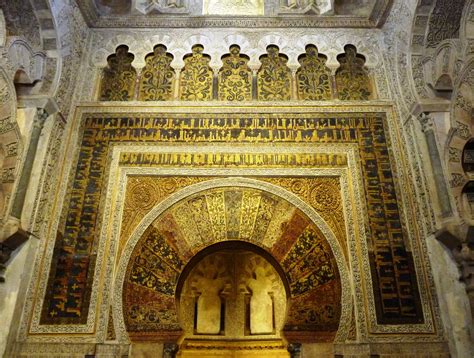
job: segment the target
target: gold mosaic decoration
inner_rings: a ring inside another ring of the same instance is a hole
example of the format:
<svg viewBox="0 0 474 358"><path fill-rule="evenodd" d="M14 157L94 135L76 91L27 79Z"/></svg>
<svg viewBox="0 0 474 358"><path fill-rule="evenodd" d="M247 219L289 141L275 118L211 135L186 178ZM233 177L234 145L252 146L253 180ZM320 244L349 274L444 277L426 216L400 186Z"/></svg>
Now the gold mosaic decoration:
<svg viewBox="0 0 474 358"><path fill-rule="evenodd" d="M139 93L138 99L142 101L158 101L173 100L173 92L175 77L174 69L170 65L174 57L170 53L166 52L167 48L163 45L158 45L154 48L154 52L147 55L145 60L146 64L141 74Z"/></svg>
<svg viewBox="0 0 474 358"><path fill-rule="evenodd" d="M218 96L219 100L232 101L252 100L252 72L248 65L249 57L245 55L240 54L240 47L236 45L232 45L229 49L230 53L222 57L223 66L220 70L218 76Z"/></svg>
<svg viewBox="0 0 474 358"><path fill-rule="evenodd" d="M184 59L185 65L181 73L180 82L180 99L190 101L201 101L212 100L213 94L213 72L209 65L210 60L210 56L206 54L203 54L204 47L200 45L196 45L192 47L192 54L186 55Z"/></svg>
<svg viewBox="0 0 474 358"><path fill-rule="evenodd" d="M340 194L340 185L339 178L335 177L303 178L261 178L261 180L280 186L296 195L315 209L330 227L335 234L337 239L343 250L344 255L347 257L348 254L347 241L345 229L345 220L342 208L342 204Z"/></svg>
<svg viewBox="0 0 474 358"><path fill-rule="evenodd" d="M104 69L101 83L100 96L100 100L105 101L128 101L133 100L135 91L135 86L137 75L135 68L131 65L135 56L128 52L128 47L123 45L116 48L116 53L107 58L108 67Z"/></svg>
<svg viewBox="0 0 474 358"><path fill-rule="evenodd" d="M213 179L209 177L132 177L127 180L127 185L123 216L122 217L121 232L119 246L119 252L121 253L126 240L130 237L133 231L151 209L160 202L175 192L187 186L203 181ZM120 257L120 253L117 258L117 261Z"/></svg>
<svg viewBox="0 0 474 358"><path fill-rule="evenodd" d="M268 101L281 100L291 100L291 70L286 66L288 59L285 55L279 54L279 48L274 45L267 46L267 54L260 56L261 66L257 74L257 94L258 100Z"/></svg>
<svg viewBox="0 0 474 358"><path fill-rule="evenodd" d="M259 189L240 187L225 187L208 189L191 195L173 205L154 220L135 246L127 268L123 292L124 314L127 331L137 338L141 333L160 332L173 336L180 329L174 304L176 285L184 267L194 255L209 245L229 240L246 241L263 248L280 263L289 285L290 295L289 318L284 329L295 334L302 331L336 333L341 311L341 286L338 268L332 251L326 239L319 229L304 213L281 197ZM290 216L280 216L277 208L283 206L289 207ZM300 309L304 301L304 310Z"/></svg>
<svg viewBox="0 0 474 358"><path fill-rule="evenodd" d="M298 60L302 66L296 71L296 76L298 95L298 99L303 100L328 100L332 98L331 80L330 82L331 73L330 69L325 65L327 58L326 56L318 54L318 50L316 46L312 45L308 45L306 48L306 54L299 56Z"/></svg>
<svg viewBox="0 0 474 358"><path fill-rule="evenodd" d="M344 100L368 100L371 95L371 86L369 77L364 67L365 59L362 55L358 54L356 48L351 45L346 45L344 48L345 54L338 55L337 58L340 63L340 67L336 72L336 83L339 99Z"/></svg>

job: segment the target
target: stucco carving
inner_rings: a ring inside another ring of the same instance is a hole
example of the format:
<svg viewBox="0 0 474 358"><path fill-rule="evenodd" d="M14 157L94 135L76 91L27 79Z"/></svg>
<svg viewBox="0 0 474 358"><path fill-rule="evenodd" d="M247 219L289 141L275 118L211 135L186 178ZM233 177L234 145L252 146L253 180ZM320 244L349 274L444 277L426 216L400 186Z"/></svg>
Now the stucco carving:
<svg viewBox="0 0 474 358"><path fill-rule="evenodd" d="M311 0L281 0L280 3L281 3L279 11L280 14L303 14L330 15L334 13L334 0L325 0L321 1Z"/></svg>
<svg viewBox="0 0 474 358"><path fill-rule="evenodd" d="M170 13L171 14L183 14L188 12L187 5L187 0L135 0L135 8L140 12L146 15L147 14L153 11L157 11L164 14Z"/></svg>
<svg viewBox="0 0 474 358"><path fill-rule="evenodd" d="M6 71L0 67L0 150L1 154L0 173L0 228L3 227L4 220L7 218L14 188L15 181L17 177L21 161L22 147L21 137L16 120L16 98L13 84ZM2 230L0 230L0 239L3 239L2 234Z"/></svg>

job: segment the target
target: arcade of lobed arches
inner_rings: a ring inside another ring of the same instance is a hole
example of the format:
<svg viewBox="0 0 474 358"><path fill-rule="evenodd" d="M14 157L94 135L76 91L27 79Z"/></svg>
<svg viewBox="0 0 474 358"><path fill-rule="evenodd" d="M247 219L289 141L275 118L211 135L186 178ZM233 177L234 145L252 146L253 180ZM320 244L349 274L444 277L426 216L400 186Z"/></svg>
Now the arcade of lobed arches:
<svg viewBox="0 0 474 358"><path fill-rule="evenodd" d="M258 68L249 65L249 56L241 53L238 44L231 45L228 53L221 56L223 66L217 70L210 67L211 58L205 51L203 45L197 44L192 47L192 52L183 56L184 68L176 69L171 66L173 56L164 44L158 44L145 58L145 66L140 72L132 66L134 56L125 44L116 47L116 52L107 58L108 67L104 68L100 84L99 97L100 101L167 101L171 100L200 101L218 100L223 101L244 101L329 100L335 99L346 100L369 100L375 97L371 78L365 64L365 57L358 53L354 45L346 45L343 53L336 56L340 66L334 72L326 66L327 56L318 52L318 48L313 44L306 45L305 53L298 55L299 68L295 70L287 66L288 56L281 54L277 45L269 45L266 49L267 53L259 57L260 64Z"/></svg>

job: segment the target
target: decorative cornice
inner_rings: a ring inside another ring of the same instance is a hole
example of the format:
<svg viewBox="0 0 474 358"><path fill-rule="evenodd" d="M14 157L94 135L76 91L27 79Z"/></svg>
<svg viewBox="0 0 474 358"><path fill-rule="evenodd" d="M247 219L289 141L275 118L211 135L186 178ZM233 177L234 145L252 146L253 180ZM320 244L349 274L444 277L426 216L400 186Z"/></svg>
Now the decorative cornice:
<svg viewBox="0 0 474 358"><path fill-rule="evenodd" d="M370 19L362 17L343 16L337 17L297 16L292 16L291 18L271 17L243 16L239 17L217 16L193 16L169 15L165 17L157 16L149 17L132 15L118 16L107 16L98 18L96 14L93 20L85 16L90 27L101 28L149 28L227 28L284 28L288 27L295 28L373 28L377 26L377 23Z"/></svg>

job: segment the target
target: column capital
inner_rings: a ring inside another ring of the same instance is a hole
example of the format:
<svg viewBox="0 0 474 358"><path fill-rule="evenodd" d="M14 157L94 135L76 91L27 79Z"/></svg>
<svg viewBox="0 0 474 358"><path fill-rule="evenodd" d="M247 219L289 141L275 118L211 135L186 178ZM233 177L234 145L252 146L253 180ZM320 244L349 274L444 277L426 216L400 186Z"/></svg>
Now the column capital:
<svg viewBox="0 0 474 358"><path fill-rule="evenodd" d="M420 123L422 128L421 128L424 133L431 130L432 132L434 129L434 122L433 118L430 113L431 112L422 112L418 117L418 119Z"/></svg>
<svg viewBox="0 0 474 358"><path fill-rule="evenodd" d="M248 65L251 70L253 75L256 75L261 66L261 64L259 63L249 63Z"/></svg>
<svg viewBox="0 0 474 358"><path fill-rule="evenodd" d="M33 127L40 130L42 129L47 119L50 115L48 111L44 108L37 108L37 114L33 122Z"/></svg>

